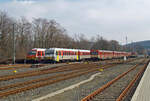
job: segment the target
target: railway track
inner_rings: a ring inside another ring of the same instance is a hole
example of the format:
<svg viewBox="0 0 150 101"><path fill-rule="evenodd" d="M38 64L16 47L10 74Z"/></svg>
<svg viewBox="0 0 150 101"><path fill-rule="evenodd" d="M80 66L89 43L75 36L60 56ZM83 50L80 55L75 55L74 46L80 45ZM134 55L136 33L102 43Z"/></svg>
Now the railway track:
<svg viewBox="0 0 150 101"><path fill-rule="evenodd" d="M21 82L4 86L0 87L0 98L5 97L9 95L14 94L28 90L29 90L40 87L45 86L51 84L52 84L65 80L79 76L92 72L100 70L99 69L99 67L103 67L103 69L104 69L120 64L118 63L123 63L123 61L120 62L116 61L118 62L108 64L103 66L96 63L92 64L73 64L65 66L58 67L54 68L44 69L38 71L34 71L26 72L22 74L19 73L15 75L9 75L2 78L0 78L1 81L6 80L14 79L19 78L27 77L32 76L41 75L49 73L63 72L60 74L56 74L45 78L41 78L28 81L24 82ZM70 72L62 73L65 71L69 71ZM126 62L131 62L131 60L130 60Z"/></svg>
<svg viewBox="0 0 150 101"><path fill-rule="evenodd" d="M12 70L17 69L28 68L36 66L34 67L38 66L36 67L40 67L48 65L50 64L33 64L35 65L31 64L14 64L16 65L12 64L0 64L0 70ZM108 63L120 62L119 61L121 60L115 60L117 59L113 60L106 60L100 62L107 64ZM92 63L94 62L88 61L88 63ZM96 62L95 61L95 63L96 63ZM99 63L99 62L98 61L98 63Z"/></svg>
<svg viewBox="0 0 150 101"><path fill-rule="evenodd" d="M144 72L148 64L148 63L144 65L143 68L141 68L137 74L136 74L132 80L128 85L123 91L120 95L116 100L117 101L122 101L123 99L131 89L134 85L134 82L135 84L137 80L141 77L142 77L142 75Z"/></svg>
<svg viewBox="0 0 150 101"><path fill-rule="evenodd" d="M44 69L38 70L34 70L25 72L17 73L14 75L15 74L11 75L8 75L0 76L0 81L8 80L12 79L21 78L34 76L46 74L51 73L62 72L76 69L81 68L83 68L89 66L102 66L102 67L104 66L97 64L99 63L95 63L83 64L80 63L76 64L72 64L68 65L60 66L53 68ZM111 62L106 64L107 65L109 65L107 64L112 65L120 63L123 63L123 61L118 61L120 62L116 61L115 62ZM128 60L130 61L126 61L129 62L134 60Z"/></svg>
<svg viewBox="0 0 150 101"><path fill-rule="evenodd" d="M18 69L25 68L29 68L33 65L29 64L16 64L14 65L0 65L0 70L9 70ZM40 65L43 66L45 65Z"/></svg>
<svg viewBox="0 0 150 101"><path fill-rule="evenodd" d="M55 83L60 81L66 80L71 78L74 78L74 77L81 76L81 75L87 74L87 73L94 72L94 71L97 71L99 69L99 65L98 64L77 64L75 65L73 64L73 65L71 65L71 66L76 66L74 68L71 68L70 65L67 68L64 68L64 67L57 67L57 68L53 68L53 69L45 69L41 71L37 71L34 74L32 74L32 77L34 75L35 76L35 74L38 74L39 75L44 73L64 72L64 71L72 71L67 73L57 74L57 75L54 75L46 78L39 78L39 79L31 80L26 82L19 82L19 83L15 83L15 84L7 85L7 86L0 87L0 91L2 91L0 92L0 97L8 96L9 95L25 91L27 90L34 89L34 88L37 88L43 86ZM22 75L22 74L15 75L15 77L12 77L12 75L11 76L8 76L0 79L0 80L9 80L9 79L14 79L14 78L21 78L21 77L25 77L25 75L28 75L26 76L27 77L27 76L31 76L31 72L30 72L30 75L29 75L29 72L27 72L25 74ZM103 67L103 69L117 65L118 64L118 62L115 63L111 63L111 64L103 65L102 67ZM23 86L27 86L27 87L23 87ZM28 87L27 85L29 85ZM19 87L21 87L20 89ZM122 62L119 62L122 63ZM14 75L13 75L14 76ZM10 90L9 90L10 89ZM13 90L12 90L13 89Z"/></svg>
<svg viewBox="0 0 150 101"><path fill-rule="evenodd" d="M69 71L81 68L86 68L86 66L93 66L91 65L99 66L96 64L74 64L70 65L64 66L52 68L37 70L31 71L20 73L13 75L2 76L0 77L0 81L8 80L12 79L21 78L34 76L41 75L45 74L52 73L60 72Z"/></svg>
<svg viewBox="0 0 150 101"><path fill-rule="evenodd" d="M51 84L59 82L65 80L79 76L92 72L97 71L98 69L97 67L91 68L90 69L90 65L89 68L81 68L77 70L75 70L72 72L63 74L59 74L45 78L42 78L38 79L25 82L19 83L14 84L2 87L1 86L0 90L3 92L0 92L0 97L2 97L17 93L32 89L40 87ZM14 87L18 87L17 88L16 88L12 90L8 90L7 89L12 88ZM3 90L7 90L7 91L2 91ZM21 88L18 88L20 87L21 85ZM30 86L27 86L28 85ZM23 87L24 86L26 87Z"/></svg>
<svg viewBox="0 0 150 101"><path fill-rule="evenodd" d="M107 83L87 96L82 99L81 101L122 101L123 97L125 97L128 91L133 85L138 78L138 77L142 76L141 75L144 71L147 65L148 61L145 63L146 60L143 60L143 61L133 66L125 72L119 75L112 80ZM130 76L132 76L131 81L128 85L128 82L127 82ZM142 65L145 65L143 66L142 67L141 69L141 64ZM128 86L126 88L126 86L127 84ZM119 92L122 91L124 92Z"/></svg>

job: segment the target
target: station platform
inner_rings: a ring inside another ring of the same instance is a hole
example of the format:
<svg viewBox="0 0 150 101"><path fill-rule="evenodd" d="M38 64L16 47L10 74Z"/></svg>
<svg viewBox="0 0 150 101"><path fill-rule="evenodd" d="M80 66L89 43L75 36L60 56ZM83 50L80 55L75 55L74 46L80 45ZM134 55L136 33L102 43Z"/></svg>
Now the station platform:
<svg viewBox="0 0 150 101"><path fill-rule="evenodd" d="M146 69L144 74L135 92L131 100L132 101L150 101L150 64L149 62L147 69Z"/></svg>

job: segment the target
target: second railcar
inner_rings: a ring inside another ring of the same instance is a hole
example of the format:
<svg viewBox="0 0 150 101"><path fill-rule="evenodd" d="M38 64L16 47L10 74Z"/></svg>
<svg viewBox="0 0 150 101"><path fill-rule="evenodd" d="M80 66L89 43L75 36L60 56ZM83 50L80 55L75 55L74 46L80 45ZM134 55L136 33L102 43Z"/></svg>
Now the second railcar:
<svg viewBox="0 0 150 101"><path fill-rule="evenodd" d="M79 60L89 60L91 58L90 51L91 50L78 50L78 54Z"/></svg>

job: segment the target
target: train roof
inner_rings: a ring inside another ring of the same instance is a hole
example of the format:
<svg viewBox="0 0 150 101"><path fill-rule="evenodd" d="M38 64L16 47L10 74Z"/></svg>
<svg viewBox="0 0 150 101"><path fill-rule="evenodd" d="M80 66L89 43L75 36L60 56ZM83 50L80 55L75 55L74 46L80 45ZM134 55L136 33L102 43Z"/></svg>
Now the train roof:
<svg viewBox="0 0 150 101"><path fill-rule="evenodd" d="M112 52L114 51L106 50L100 50L98 51L107 52Z"/></svg>
<svg viewBox="0 0 150 101"><path fill-rule="evenodd" d="M44 48L33 48L32 50L44 51L47 49Z"/></svg>
<svg viewBox="0 0 150 101"><path fill-rule="evenodd" d="M61 48L50 48L46 50L58 50L71 51L78 51L78 49L73 49Z"/></svg>
<svg viewBox="0 0 150 101"><path fill-rule="evenodd" d="M90 50L85 50L79 49L79 51L84 52L90 52Z"/></svg>
<svg viewBox="0 0 150 101"><path fill-rule="evenodd" d="M90 50L86 50L78 49L73 49L61 48L50 48L47 50L58 50L71 51L77 51L86 52L90 52Z"/></svg>

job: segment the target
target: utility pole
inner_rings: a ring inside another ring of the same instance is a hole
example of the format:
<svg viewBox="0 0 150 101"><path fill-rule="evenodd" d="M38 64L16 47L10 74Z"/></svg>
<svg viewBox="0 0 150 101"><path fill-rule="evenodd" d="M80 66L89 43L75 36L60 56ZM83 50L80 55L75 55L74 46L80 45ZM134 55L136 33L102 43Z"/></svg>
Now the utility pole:
<svg viewBox="0 0 150 101"><path fill-rule="evenodd" d="M13 64L15 64L15 58L16 60L15 53L16 49L15 48L15 24L13 24Z"/></svg>
<svg viewBox="0 0 150 101"><path fill-rule="evenodd" d="M127 50L127 35L126 37L126 52Z"/></svg>

